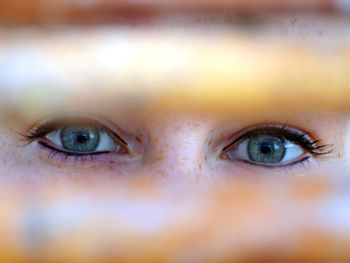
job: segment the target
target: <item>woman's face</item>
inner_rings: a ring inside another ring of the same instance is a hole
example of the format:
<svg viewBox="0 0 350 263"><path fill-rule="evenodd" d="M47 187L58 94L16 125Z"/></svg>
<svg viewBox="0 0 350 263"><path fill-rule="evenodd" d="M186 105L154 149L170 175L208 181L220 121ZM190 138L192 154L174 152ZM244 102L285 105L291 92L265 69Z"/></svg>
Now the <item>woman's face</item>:
<svg viewBox="0 0 350 263"><path fill-rule="evenodd" d="M146 25L132 26L61 27L33 29L0 29L0 198L6 201L0 202L0 245L16 256L28 248L35 256L66 260L69 256L91 261L91 256L114 257L136 262L165 258L177 261L216 262L232 258L246 260L264 257L293 259L314 254L316 259L327 259L337 251L333 244L349 244L349 211L347 175L350 170L348 100L349 96L350 54L348 49L350 32L349 20L343 17L312 14L296 15L261 15L253 19L226 15L195 15L191 14L156 20ZM4 183L20 183L8 188ZM185 188L175 186L184 184Z"/></svg>
<svg viewBox="0 0 350 263"><path fill-rule="evenodd" d="M211 31L200 23L185 22L189 28L183 29L168 25L130 28L58 29L49 32L35 31L28 35L23 31L3 31L1 73L2 78L1 133L2 148L0 152L2 180L44 181L49 180L128 180L138 176L185 181L212 181L252 175L264 177L327 174L349 169L347 150L348 118L341 105L346 102L349 67L346 51L340 47L348 40L345 36L332 42L329 27L319 28L318 22L339 25L339 34L344 33L344 21L318 17L312 19L299 16L266 18L262 17L254 24L235 26L230 31L228 22L219 17L212 25L221 30ZM305 37L305 22L309 26ZM287 39L281 41L281 34Z"/></svg>
<svg viewBox="0 0 350 263"><path fill-rule="evenodd" d="M281 114L257 114L248 118L243 118L233 112L228 116L217 113L191 112L181 112L165 113L157 111L146 113L144 109L135 116L135 112L124 112L116 115L108 113L95 115L80 114L57 116L50 116L46 119L33 119L32 123L12 115L1 120L7 124L1 127L2 150L1 155L3 180L7 181L12 179L29 181L72 180L127 180L139 176L171 180L178 179L182 181L211 181L234 178L238 176L256 176L269 177L305 175L324 175L348 169L346 149L347 141L347 120L342 114L328 113L323 111L301 113L285 112Z"/></svg>

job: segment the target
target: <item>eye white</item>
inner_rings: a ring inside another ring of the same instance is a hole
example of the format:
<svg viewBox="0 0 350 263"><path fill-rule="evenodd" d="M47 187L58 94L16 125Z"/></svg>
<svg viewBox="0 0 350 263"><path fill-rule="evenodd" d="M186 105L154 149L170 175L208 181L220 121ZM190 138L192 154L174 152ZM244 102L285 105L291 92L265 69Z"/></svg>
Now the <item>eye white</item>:
<svg viewBox="0 0 350 263"><path fill-rule="evenodd" d="M304 153L304 149L302 147L295 143L291 141L284 139L285 153L281 162L285 162L296 159ZM239 144L236 148L232 150L227 152L227 154L230 159L239 160L245 160L250 161L250 159L248 151L248 145L249 139L247 139L239 143Z"/></svg>
<svg viewBox="0 0 350 263"><path fill-rule="evenodd" d="M299 145L288 140L285 140L285 154L282 160L280 161L283 162L293 160L300 156L304 153L304 149Z"/></svg>
<svg viewBox="0 0 350 263"><path fill-rule="evenodd" d="M121 146L117 144L109 134L103 131L99 131L99 133L100 139L95 151L98 152L105 151L116 152L120 150ZM61 129L48 133L45 137L57 146L61 148L64 148L61 138L62 129Z"/></svg>
<svg viewBox="0 0 350 263"><path fill-rule="evenodd" d="M119 151L121 146L116 143L108 133L101 131L99 131L100 139L99 143L96 149L96 151Z"/></svg>

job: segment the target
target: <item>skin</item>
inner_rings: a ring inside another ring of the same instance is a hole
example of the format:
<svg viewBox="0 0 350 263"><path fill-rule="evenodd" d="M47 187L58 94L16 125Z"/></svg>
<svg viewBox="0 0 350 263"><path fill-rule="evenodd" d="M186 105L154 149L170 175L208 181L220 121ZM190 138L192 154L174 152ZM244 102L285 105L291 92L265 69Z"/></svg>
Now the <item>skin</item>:
<svg viewBox="0 0 350 263"><path fill-rule="evenodd" d="M22 169L26 170L25 180L57 180L82 177L99 178L132 178L131 174L151 174L161 178L188 180L215 180L219 177L227 178L237 175L297 175L327 172L337 167L348 170L346 149L347 117L344 107L348 91L347 77L349 72L348 54L343 47L348 40L344 31L346 20L319 16L309 17L301 15L294 16L259 17L254 35L237 24L231 33L220 16L214 17L212 24L221 29L211 33L210 41L202 23L185 22L192 37L190 42L177 27L172 27L173 35L164 35L171 22L155 22L154 27L137 27L128 31L108 28L77 30L38 31L27 37L23 31L3 31L2 47L3 61L0 68L3 91L1 122L1 174L15 174L10 177L22 177ZM100 156L82 163L70 159L62 161L60 157L48 158L49 152L41 149L36 142L18 150L22 139L18 134L25 134L35 123L58 116L87 115L102 121L108 121L125 140L129 142L133 156L121 158L115 154ZM307 163L281 168L265 168L220 158L220 151L230 143L230 138L244 128L262 123L287 124L309 133L314 140L322 139L322 144L332 144L332 153L322 156L313 156ZM261 40L256 44L250 41L253 36ZM281 35L288 41L282 42L275 37ZM29 38L25 41L19 42L21 38ZM319 24L328 25L319 29ZM266 63L256 63L257 59ZM268 39L269 45L262 41Z"/></svg>
<svg viewBox="0 0 350 263"><path fill-rule="evenodd" d="M18 192L19 201L12 199L13 211L0 214L10 215L5 220L10 237L14 238L17 227L10 224L18 215L27 216L28 203L49 208L54 204L64 204L61 215L68 215L80 197L87 197L90 189L103 192L105 204L114 200L110 192L127 195L115 198L126 204L117 216L107 209L106 214L119 220L109 237L126 246L121 249L121 258L137 260L147 255L151 261L154 252L160 259L167 256L158 247L177 255L179 249L201 262L205 255L208 261L233 253L231 238L238 236L244 251L260 251L268 243L279 252L281 236L290 245L289 260L297 252L303 255L304 244L314 244L321 252L324 244L333 240L347 242L332 232L332 238L314 235L310 229L324 233L323 221L304 211L320 212L312 200L320 201L320 207L325 207L333 184L350 170L348 101L349 51L346 47L347 37L345 26L348 20L317 17L300 16L261 18L261 33L254 34L240 26L230 32L227 22L216 18L213 23L213 30L185 20L185 28L177 28L172 21L163 26L113 28L109 27L44 30L35 30L28 34L21 30L14 31L3 29L1 35L0 89L3 95L0 100L0 181L2 185L13 182L26 187L4 192L5 200L11 200L11 194ZM332 153L320 156L313 156L306 162L284 167L263 167L221 157L222 151L242 129L264 123L286 124L309 134L315 140L331 145ZM47 149L40 148L36 139L28 145L20 134L26 134L37 122L61 116L87 115L111 127L128 143L130 154L121 156L115 153L101 155L81 161L70 158L52 157ZM52 255L83 255L86 243L73 240L88 240L92 242L101 236L100 228L93 229L95 220L104 226L111 226L107 216L101 219L96 211L92 220L86 219L71 243L55 237L49 245L56 252ZM162 223L169 223L165 229L174 229L171 235L163 229L156 227L155 234L147 232L155 226L142 225L152 204L177 212L179 201L182 205L189 201L188 212L163 219ZM127 205L134 200L141 208L134 221L117 217L131 211ZM259 218L268 225L266 232L250 231L256 225L252 218ZM142 232L146 249L135 248L134 242ZM186 251L187 241L197 245L198 255ZM202 184L209 186L202 192L197 192L196 187ZM93 209L102 204L91 202L87 207ZM288 191L282 192L278 183L282 181ZM318 26L322 22L333 27L322 27L322 35ZM208 240L217 240L217 247L212 248ZM311 236L315 243L299 241ZM174 226L174 218L186 223ZM186 186L182 192L176 188L177 184ZM59 224L64 229L70 226L64 221ZM303 188L303 179L311 181ZM218 184L224 186L224 190L214 188ZM149 200L151 205L143 204L143 200ZM238 259L243 253L236 250ZM258 188L266 183L272 186ZM249 232L257 233L252 239ZM292 221L290 228L284 223ZM165 197L156 191L166 192ZM306 206L301 211L300 202ZM238 192L232 196L232 188ZM276 200L273 206L268 200ZM150 236L155 242L147 242ZM300 214L301 218L289 217ZM9 208L0 207L1 212ZM286 206L292 209L286 213Z"/></svg>
<svg viewBox="0 0 350 263"><path fill-rule="evenodd" d="M140 123L135 120L120 123L111 116L109 120L113 123L118 123L118 127L127 127L121 129L126 136L120 135L128 142L132 153L130 157L117 154L106 154L87 159L83 162L72 157L65 160L60 156L50 157L50 150L40 148L36 141L22 148L26 143L18 133L13 131L24 132L18 129L18 121L8 121L7 128L2 130L3 150L2 149L3 175L7 174L27 180L51 180L55 178L59 180L73 178L80 180L85 177L99 179L129 179L136 175L146 176L148 174L168 180L172 179L189 181L206 180L213 180L241 175L281 176L286 175L322 174L331 171L347 169L345 146L347 124L342 115L325 113L301 114L287 114L283 116L261 116L250 120L223 118L216 114L206 115L197 113L183 114L166 114L152 112L144 114ZM221 150L231 142L231 137L244 128L261 123L261 119L266 123L288 123L294 127L310 132L315 139L322 138L322 144L332 144L332 152L323 156L314 156L307 162L285 167L277 167L267 168L232 160L225 160L220 157ZM26 169L26 173L21 173L22 169ZM20 154L17 149L21 149Z"/></svg>

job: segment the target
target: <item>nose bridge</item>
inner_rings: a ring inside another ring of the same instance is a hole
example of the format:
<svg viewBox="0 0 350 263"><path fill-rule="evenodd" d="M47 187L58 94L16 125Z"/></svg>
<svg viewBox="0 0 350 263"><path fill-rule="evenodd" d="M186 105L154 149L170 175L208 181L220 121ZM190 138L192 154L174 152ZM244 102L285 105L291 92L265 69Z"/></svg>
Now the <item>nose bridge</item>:
<svg viewBox="0 0 350 263"><path fill-rule="evenodd" d="M153 173L162 176L177 178L179 177L196 178L202 173L203 168L202 159L207 133L207 125L202 121L195 117L186 116L188 117L170 117L164 120L159 120L153 124L157 127L152 127L151 142L152 140L151 146L150 167Z"/></svg>

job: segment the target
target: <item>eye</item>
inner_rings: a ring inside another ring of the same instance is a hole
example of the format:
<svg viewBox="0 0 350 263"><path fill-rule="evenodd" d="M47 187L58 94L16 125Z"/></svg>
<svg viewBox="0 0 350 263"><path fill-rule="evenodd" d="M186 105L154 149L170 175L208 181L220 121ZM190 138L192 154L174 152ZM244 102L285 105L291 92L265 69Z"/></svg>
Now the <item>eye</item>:
<svg viewBox="0 0 350 263"><path fill-rule="evenodd" d="M69 151L81 153L96 152L118 152L121 150L122 146L116 143L112 137L108 133L93 126L85 125L71 125L58 130L52 132L47 135L46 134L46 138L57 146L64 149Z"/></svg>
<svg viewBox="0 0 350 263"><path fill-rule="evenodd" d="M245 132L233 141L233 142L223 149L222 155L222 159L243 161L255 165L270 166L283 166L290 165L305 161L312 157L314 155L319 155L329 153L330 145L317 145L321 140L314 140L306 133L289 127L281 126L261 126L249 130Z"/></svg>
<svg viewBox="0 0 350 263"><path fill-rule="evenodd" d="M294 143L279 136L269 135L256 135L242 141L238 144L236 149L226 152L230 159L238 159L245 160L249 161L253 163L270 164L282 163L296 159L300 156L304 154L305 150L300 146Z"/></svg>
<svg viewBox="0 0 350 263"><path fill-rule="evenodd" d="M30 131L26 137L32 140L37 140L40 145L50 150L70 156L80 156L115 152L114 153L124 154L128 153L127 144L120 136L104 125L95 120L85 119L59 119L43 123L38 125Z"/></svg>

